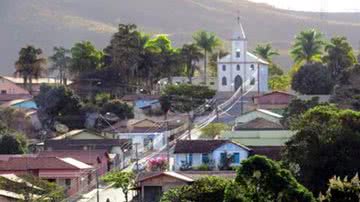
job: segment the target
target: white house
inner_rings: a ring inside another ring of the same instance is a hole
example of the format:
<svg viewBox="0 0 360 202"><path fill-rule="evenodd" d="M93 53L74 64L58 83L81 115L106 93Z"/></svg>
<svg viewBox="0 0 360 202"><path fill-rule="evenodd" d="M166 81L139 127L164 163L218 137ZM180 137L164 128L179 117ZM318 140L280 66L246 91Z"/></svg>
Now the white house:
<svg viewBox="0 0 360 202"><path fill-rule="evenodd" d="M174 151L174 170L191 169L195 169L202 165L208 165L215 170L220 169L223 165L226 158L231 158L231 162L230 166L239 166L242 160L247 159L251 151L251 150L245 146L236 143L228 140L181 140L176 143Z"/></svg>
<svg viewBox="0 0 360 202"><path fill-rule="evenodd" d="M121 122L110 127L104 130L105 136L106 136L118 139L126 139L131 140L134 150L136 146L137 147L139 154L151 150L160 151L167 143L167 139L170 135L170 133L167 129L165 123L159 123L149 119L143 119L133 123L129 121L129 122L125 124Z"/></svg>
<svg viewBox="0 0 360 202"><path fill-rule="evenodd" d="M232 92L238 90L241 86L244 91L263 92L268 92L268 69L269 63L251 53L247 51L247 39L242 25L239 18L234 32L231 39L231 47L230 54L222 58L218 58L218 72L217 76L218 82L218 92Z"/></svg>

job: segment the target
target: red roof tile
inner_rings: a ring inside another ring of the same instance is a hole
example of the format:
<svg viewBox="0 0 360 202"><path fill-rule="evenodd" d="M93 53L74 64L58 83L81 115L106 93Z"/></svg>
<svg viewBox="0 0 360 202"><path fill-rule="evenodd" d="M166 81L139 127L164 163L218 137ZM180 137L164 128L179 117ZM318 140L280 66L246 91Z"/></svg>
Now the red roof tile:
<svg viewBox="0 0 360 202"><path fill-rule="evenodd" d="M71 164L67 163L60 158L54 157L12 157L5 161L0 161L0 171L22 171L31 170L48 169L52 169L71 170L79 170L79 168Z"/></svg>

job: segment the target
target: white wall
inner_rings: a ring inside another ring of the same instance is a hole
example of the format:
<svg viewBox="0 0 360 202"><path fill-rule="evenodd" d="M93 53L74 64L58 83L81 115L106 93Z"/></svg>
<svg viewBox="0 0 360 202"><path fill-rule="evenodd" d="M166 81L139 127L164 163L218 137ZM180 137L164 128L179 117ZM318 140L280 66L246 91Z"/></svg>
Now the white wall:
<svg viewBox="0 0 360 202"><path fill-rule="evenodd" d="M228 154L239 153L240 157L240 162L243 160L248 158L249 154L249 152L241 147L237 145L230 143L229 143L220 147L213 152L212 157L215 162L216 170L221 163L220 161L221 159L221 153L225 153L226 152ZM232 166L237 166L241 164L239 163L237 164L233 163Z"/></svg>

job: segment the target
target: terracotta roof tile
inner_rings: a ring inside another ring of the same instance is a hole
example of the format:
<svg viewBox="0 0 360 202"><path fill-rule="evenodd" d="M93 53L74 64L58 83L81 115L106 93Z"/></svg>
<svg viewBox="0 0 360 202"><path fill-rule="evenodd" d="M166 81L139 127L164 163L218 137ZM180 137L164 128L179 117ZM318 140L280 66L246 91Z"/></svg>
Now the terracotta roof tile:
<svg viewBox="0 0 360 202"><path fill-rule="evenodd" d="M250 121L246 123L237 125L235 128L235 130L248 129L284 129L284 128L281 124L270 121L263 118L257 118L255 119Z"/></svg>

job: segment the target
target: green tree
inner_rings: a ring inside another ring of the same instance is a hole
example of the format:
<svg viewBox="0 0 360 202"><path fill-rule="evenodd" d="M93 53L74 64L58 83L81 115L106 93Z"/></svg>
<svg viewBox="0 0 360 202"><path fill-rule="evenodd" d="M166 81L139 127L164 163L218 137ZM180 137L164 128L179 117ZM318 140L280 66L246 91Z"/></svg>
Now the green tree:
<svg viewBox="0 0 360 202"><path fill-rule="evenodd" d="M68 88L64 86L58 86L40 85L40 93L34 99L38 107L39 117L45 127L51 129L54 127L55 122L59 122L66 125L70 128L83 128L85 119L85 116L82 110L82 104L80 99L73 91Z"/></svg>
<svg viewBox="0 0 360 202"><path fill-rule="evenodd" d="M71 72L79 75L80 74L96 71L98 69L102 68L104 59L104 53L101 51L96 49L96 47L89 41L83 41L78 43L77 43L72 47L70 51L71 53L71 63L70 70Z"/></svg>
<svg viewBox="0 0 360 202"><path fill-rule="evenodd" d="M199 47L203 49L204 53L204 80L205 86L207 83L207 61L208 53L212 53L215 48L220 45L221 41L214 33L212 33L201 30L201 31L196 32L193 36L193 38L195 42Z"/></svg>
<svg viewBox="0 0 360 202"><path fill-rule="evenodd" d="M271 45L272 44L266 43L268 44L258 44L255 49L254 53L259 56L265 60L270 63L269 68L269 74L271 77L277 75L283 75L283 69L282 71L280 67L273 62L273 57L279 55L278 51L273 49Z"/></svg>
<svg viewBox="0 0 360 202"><path fill-rule="evenodd" d="M337 79L343 72L345 70L351 67L357 62L356 59L353 48L351 46L347 41L346 37L335 37L330 40L330 42L325 47L325 51L327 52L327 56L326 54L323 59L327 64L327 65L331 72L332 76L333 79Z"/></svg>
<svg viewBox="0 0 360 202"><path fill-rule="evenodd" d="M15 70L16 68L15 74L16 74L20 75L23 79L23 84L25 88L29 90L30 93L32 93L32 82L33 78L39 78L45 70L44 66L46 63L46 59L41 57L42 51L41 49L38 49L33 46L28 46L26 47L21 49L19 53L19 57L17 61L15 63Z"/></svg>
<svg viewBox="0 0 360 202"><path fill-rule="evenodd" d="M208 138L212 138L212 139L221 134L221 132L231 129L230 128L228 125L221 123L212 123L201 129L201 137Z"/></svg>
<svg viewBox="0 0 360 202"><path fill-rule="evenodd" d="M358 175L355 175L352 179L348 179L346 176L343 180L338 177L335 176L329 180L329 185L328 189L325 194L320 196L320 202L351 202L360 201L360 183Z"/></svg>
<svg viewBox="0 0 360 202"><path fill-rule="evenodd" d="M321 61L321 56L323 52L323 44L324 46L323 34L313 29L303 31L298 35L295 37L295 41L290 52L291 55L293 59L296 63L301 63L305 62L307 64Z"/></svg>
<svg viewBox="0 0 360 202"><path fill-rule="evenodd" d="M282 117L281 122L285 127L289 128L292 122L296 123L301 116L308 110L318 105L320 105L319 101L319 97L314 97L309 100L293 99L289 104L284 110L283 115L283 119ZM327 104L322 104L325 105Z"/></svg>
<svg viewBox="0 0 360 202"><path fill-rule="evenodd" d="M67 84L68 72L71 65L71 57L69 56L70 52L70 50L66 49L63 47L54 47L53 52L54 50L54 54L49 58L52 62L52 66L51 67L49 70L52 72L58 71L58 76L61 84Z"/></svg>
<svg viewBox="0 0 360 202"><path fill-rule="evenodd" d="M319 63L315 63L313 64L307 64L301 67L300 70L293 75L292 81L291 85L292 89L302 94L329 94L331 93L333 89L334 83L333 79L331 78L331 74L329 70L323 65Z"/></svg>
<svg viewBox="0 0 360 202"><path fill-rule="evenodd" d="M280 164L265 157L256 155L242 161L241 165L237 171L237 175L235 180L235 184L230 184L225 192L225 202L246 201L268 202L279 201L285 202L290 201L315 202L315 199L310 191L300 184L297 181L290 171L281 167Z"/></svg>
<svg viewBox="0 0 360 202"><path fill-rule="evenodd" d="M193 44L184 44L181 50L181 54L185 62L185 67L186 67L185 71L187 76L189 80L189 83L192 84L192 78L194 75L196 69L198 69L198 63L203 56L203 55L197 45Z"/></svg>
<svg viewBox="0 0 360 202"><path fill-rule="evenodd" d="M2 134L2 136L0 140L0 154L23 154L27 152L27 141L25 137L21 134L16 134L12 133L14 134Z"/></svg>
<svg viewBox="0 0 360 202"><path fill-rule="evenodd" d="M269 80L269 87L271 90L286 91L290 88L291 80L290 76L286 75L273 75Z"/></svg>
<svg viewBox="0 0 360 202"><path fill-rule="evenodd" d="M134 187L135 175L131 172L114 171L105 175L102 179L107 183L111 183L113 188L121 188L125 196L125 201L128 202L128 194L130 190Z"/></svg>
<svg viewBox="0 0 360 202"><path fill-rule="evenodd" d="M113 113L118 116L121 120L134 118L133 108L128 105L129 104L124 103L119 100L110 100L109 102L105 103L102 107L100 112L103 114L109 113L107 112Z"/></svg>
<svg viewBox="0 0 360 202"><path fill-rule="evenodd" d="M149 40L146 46L149 50L150 49L159 54L159 68L161 72L160 76L163 76L167 78L169 83L172 84L172 76L179 72L180 67L182 66L183 62L180 50L173 48L170 40L167 35L163 34L159 35L156 36L156 37Z"/></svg>
<svg viewBox="0 0 360 202"><path fill-rule="evenodd" d="M190 202L188 201L195 202L205 202L224 201L224 193L225 189L230 182L230 181L223 178L212 176L208 176L210 177L205 177L200 179L196 181L191 185L184 186L171 189L164 193L161 199L161 202Z"/></svg>
<svg viewBox="0 0 360 202"><path fill-rule="evenodd" d="M354 67L347 69L342 73L341 77L337 80L337 84L334 89L334 93L331 96L331 97L330 101L334 103L341 108L348 109L352 109L358 111L360 110L360 79L359 81L360 75L360 65L355 65Z"/></svg>
<svg viewBox="0 0 360 202"><path fill-rule="evenodd" d="M334 175L343 177L356 174L360 168L360 162L358 161L360 141L359 126L360 112L339 109L334 106L318 106L309 110L296 122L291 125L296 133L286 144L283 159L286 164L293 168L297 168L296 173L300 181L307 187L312 190L315 195L321 191L325 191L329 179Z"/></svg>
<svg viewBox="0 0 360 202"><path fill-rule="evenodd" d="M191 138L191 131L193 120L196 114L192 113L194 110L204 104L215 95L215 90L210 89L206 86L198 86L186 84L180 84L178 85L169 85L163 90L162 95L170 98L171 106L176 111L188 114L189 122L189 138Z"/></svg>
<svg viewBox="0 0 360 202"><path fill-rule="evenodd" d="M271 44L267 43L269 44L258 44L255 49L254 53L262 58L267 61L271 63L272 63L272 58L279 55L278 51L273 49L271 45Z"/></svg>

